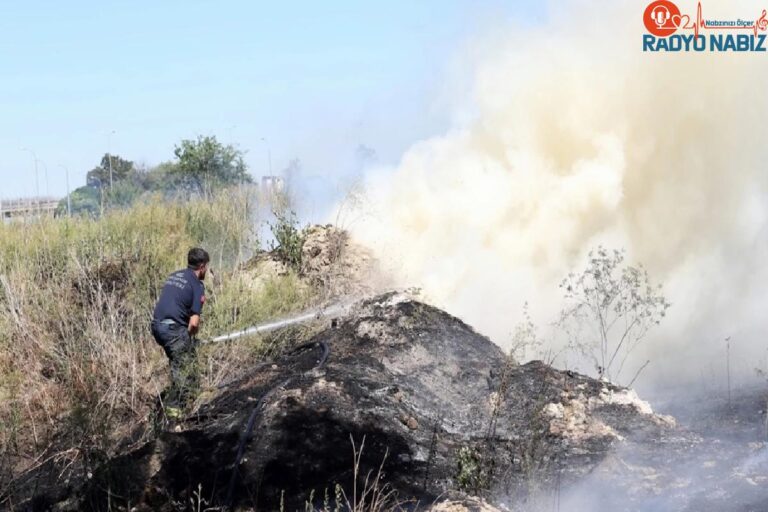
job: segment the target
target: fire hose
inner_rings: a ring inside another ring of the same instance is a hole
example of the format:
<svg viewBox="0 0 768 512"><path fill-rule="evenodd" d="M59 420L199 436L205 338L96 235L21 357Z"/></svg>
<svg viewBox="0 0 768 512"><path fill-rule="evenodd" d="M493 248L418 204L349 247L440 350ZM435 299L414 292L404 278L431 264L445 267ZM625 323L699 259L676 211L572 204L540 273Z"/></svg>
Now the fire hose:
<svg viewBox="0 0 768 512"><path fill-rule="evenodd" d="M200 340L200 343L214 343L235 340L246 336L268 332L276 330L293 325L335 316L338 316L347 312L351 306L351 303L337 303L329 306L320 308L306 312L297 316L257 325L241 330L218 336L209 340Z"/></svg>

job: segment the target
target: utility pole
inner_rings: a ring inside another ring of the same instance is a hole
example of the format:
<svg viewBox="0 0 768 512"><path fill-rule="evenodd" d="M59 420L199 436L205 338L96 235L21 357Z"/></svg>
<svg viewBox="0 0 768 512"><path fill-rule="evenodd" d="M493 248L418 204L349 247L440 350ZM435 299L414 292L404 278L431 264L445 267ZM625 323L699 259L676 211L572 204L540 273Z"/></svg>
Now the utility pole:
<svg viewBox="0 0 768 512"><path fill-rule="evenodd" d="M68 175L68 168L64 165L59 163L60 167L64 168L65 172L67 200L67 216L71 218L71 204L70 191Z"/></svg>

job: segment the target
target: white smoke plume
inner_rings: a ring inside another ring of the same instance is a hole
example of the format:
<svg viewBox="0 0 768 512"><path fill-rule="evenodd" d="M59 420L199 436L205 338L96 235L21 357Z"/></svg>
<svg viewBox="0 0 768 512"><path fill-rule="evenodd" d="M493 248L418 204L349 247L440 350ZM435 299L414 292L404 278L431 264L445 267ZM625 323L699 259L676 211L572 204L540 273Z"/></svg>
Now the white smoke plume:
<svg viewBox="0 0 768 512"><path fill-rule="evenodd" d="M765 354L767 271L766 134L768 53L642 53L643 5L636 2L552 2L547 23L533 27L503 26L473 42L463 60L472 83L470 95L455 99L456 113L472 112L446 134L413 144L396 168L371 170L364 181L368 201L351 225L355 238L374 249L403 285L422 287L428 299L461 317L504 347L526 300L540 326L552 320L563 303L557 285L569 271L584 268L586 253L598 244L626 249L628 262L642 262L673 304L668 319L635 355L637 364L650 357L659 377L692 376L723 370L724 336L732 336L732 362L747 374L756 366L756 354ZM728 18L757 16L764 6L750 2L706 2L707 14ZM682 10L695 14L694 4L680 4Z"/></svg>

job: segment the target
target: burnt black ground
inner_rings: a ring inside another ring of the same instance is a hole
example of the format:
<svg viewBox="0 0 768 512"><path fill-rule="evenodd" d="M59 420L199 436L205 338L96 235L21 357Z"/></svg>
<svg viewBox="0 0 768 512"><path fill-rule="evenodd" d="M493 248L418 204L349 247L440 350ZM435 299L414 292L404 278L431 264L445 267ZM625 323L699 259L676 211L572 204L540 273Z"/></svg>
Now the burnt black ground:
<svg viewBox="0 0 768 512"><path fill-rule="evenodd" d="M636 510L653 488L634 490L637 477L647 470L662 475L655 485L665 492L676 492L668 472L701 441L701 435L679 428L643 409L643 404L620 387L535 362L513 365L495 344L446 312L396 294L385 294L357 305L349 315L306 342L327 344L331 351L325 365L317 368L320 350L309 350L267 362L226 386L181 425L181 432L165 431L144 444L92 465L91 478L82 473L61 481L61 462L54 460L23 476L9 496L0 497L1 504L16 503L16 510L186 510L201 497L209 508L220 509L227 505L233 470L235 474L231 503L235 510L277 510L283 496L286 511L301 510L312 494L317 503L338 484L351 497L353 485L353 443L361 452L358 482L382 469L383 477L402 500L421 504L421 511L438 497L461 490L517 503L535 487L567 497L569 490L605 473L609 492L597 492L601 487L587 488L587 497L616 501L617 508L586 508L582 510ZM235 469L237 449L250 416L259 403L253 434L246 439L243 458Z"/></svg>

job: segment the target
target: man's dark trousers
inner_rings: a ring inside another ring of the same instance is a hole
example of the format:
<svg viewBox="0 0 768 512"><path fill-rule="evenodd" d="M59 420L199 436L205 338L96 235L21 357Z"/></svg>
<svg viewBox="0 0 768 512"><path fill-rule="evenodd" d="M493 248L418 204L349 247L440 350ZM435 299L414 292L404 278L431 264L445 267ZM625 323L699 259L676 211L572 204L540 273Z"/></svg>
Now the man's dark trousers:
<svg viewBox="0 0 768 512"><path fill-rule="evenodd" d="M151 326L153 335L158 344L162 346L169 360L171 373L171 386L165 400L166 406L184 408L194 399L199 386L195 355L195 344L188 332L187 327L175 322L171 323L167 321L161 322L153 321Z"/></svg>

